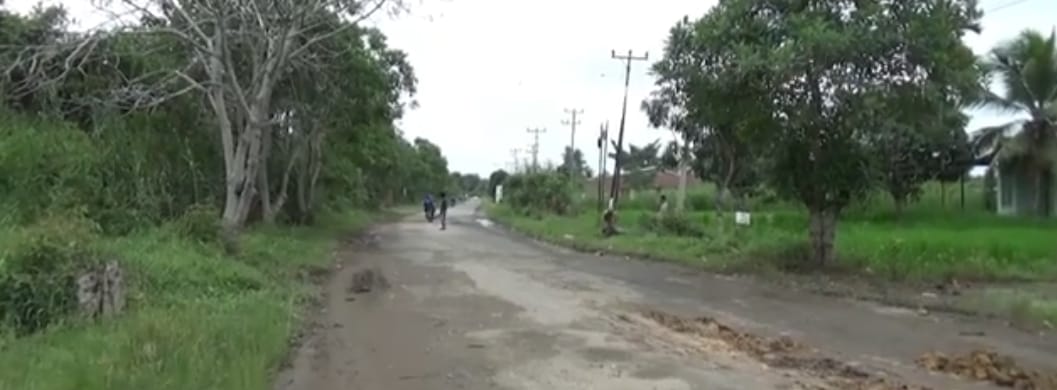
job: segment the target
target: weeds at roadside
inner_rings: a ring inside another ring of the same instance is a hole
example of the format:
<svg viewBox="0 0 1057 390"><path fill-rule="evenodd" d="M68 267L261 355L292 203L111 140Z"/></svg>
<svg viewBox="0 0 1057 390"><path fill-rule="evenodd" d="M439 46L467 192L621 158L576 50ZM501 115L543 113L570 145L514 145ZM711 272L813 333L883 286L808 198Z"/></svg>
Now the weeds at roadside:
<svg viewBox="0 0 1057 390"><path fill-rule="evenodd" d="M128 314L117 319L94 325L58 325L37 334L21 338L0 337L0 389L41 390L98 390L123 388L257 390L270 387L270 377L286 353L290 337L299 325L299 305L311 290L299 276L304 270L328 265L335 232L354 230L369 224L373 216L365 213L345 214L316 228L264 228L244 234L243 253L237 258L226 257L219 246L205 244L199 239L186 239L162 228L98 242L101 250L121 256L131 278ZM3 233L0 243L10 239Z"/></svg>

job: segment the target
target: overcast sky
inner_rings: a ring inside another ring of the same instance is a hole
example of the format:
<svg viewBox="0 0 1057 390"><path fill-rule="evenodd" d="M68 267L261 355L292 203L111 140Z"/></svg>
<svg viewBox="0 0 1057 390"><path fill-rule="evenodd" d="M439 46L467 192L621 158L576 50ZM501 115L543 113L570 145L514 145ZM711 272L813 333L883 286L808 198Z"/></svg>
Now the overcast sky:
<svg viewBox="0 0 1057 390"><path fill-rule="evenodd" d="M512 149L521 149L523 159L533 140L526 128L546 128L540 139L540 161L557 161L570 140L570 128L560 122L568 118L563 108L583 109L575 141L593 167L597 162L597 150L594 145L601 122L610 121L610 134L615 138L620 116L623 82L623 63L610 57L611 49L626 54L629 49L639 56L648 51L650 62L633 62L625 140L636 145L671 136L666 130L651 129L638 106L652 88L653 79L647 72L648 65L660 55L669 28L684 15L701 16L716 0L654 0L649 2L630 0L410 0L416 3L410 14L391 19L380 17L373 20L390 38L390 45L407 51L419 79L419 108L409 112L399 125L409 137L426 137L443 148L451 170L486 175L497 168L512 168ZM981 0L981 8L988 12L983 20L983 34L967 36L966 41L978 54L1030 27L1047 32L1055 28L1057 0ZM81 25L94 26L103 18L92 10L89 0L50 0L43 3L64 3ZM974 113L969 130L1012 119L990 113ZM8 7L21 11L29 10L37 0L7 0Z"/></svg>

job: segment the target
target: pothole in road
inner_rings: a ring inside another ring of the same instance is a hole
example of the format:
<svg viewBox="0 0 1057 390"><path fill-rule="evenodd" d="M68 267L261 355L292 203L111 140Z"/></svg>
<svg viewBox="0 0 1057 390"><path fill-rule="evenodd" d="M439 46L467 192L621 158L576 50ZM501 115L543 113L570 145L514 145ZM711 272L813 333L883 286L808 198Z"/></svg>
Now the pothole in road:
<svg viewBox="0 0 1057 390"><path fill-rule="evenodd" d="M708 344L719 343L733 352L743 354L772 368L799 372L820 380L825 386L813 384L799 383L800 388L816 390L932 390L927 387L906 385L881 376L873 374L853 365L827 357L787 337L771 338L740 331L708 317L687 318L656 311L646 311L641 314L642 317L674 332L704 341ZM624 321L632 321L626 316L620 316Z"/></svg>
<svg viewBox="0 0 1057 390"><path fill-rule="evenodd" d="M356 272L352 275L347 291L353 294L363 294L386 289L390 286L389 282L380 269L371 267L363 269Z"/></svg>

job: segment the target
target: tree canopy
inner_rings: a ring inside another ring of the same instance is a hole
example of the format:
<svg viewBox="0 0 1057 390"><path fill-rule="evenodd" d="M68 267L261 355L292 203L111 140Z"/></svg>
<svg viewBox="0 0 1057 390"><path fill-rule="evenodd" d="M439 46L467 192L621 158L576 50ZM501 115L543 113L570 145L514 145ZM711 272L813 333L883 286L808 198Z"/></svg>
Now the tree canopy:
<svg viewBox="0 0 1057 390"><path fill-rule="evenodd" d="M442 191L451 183L446 160L440 148L425 139L406 140L394 124L413 103L417 80L405 53L389 46L383 32L357 23L383 4L322 0L303 1L166 2L160 7L141 7L136 22L83 33L69 30L65 12L60 7L40 7L27 16L0 10L0 111L5 117L0 136L4 175L0 180L0 195L21 205L4 215L26 222L54 209L83 213L115 233L177 217L200 205L212 207L235 241L239 229L254 221L312 223L319 211L353 207L377 207L418 198L422 193ZM48 179L36 166L47 166L59 180ZM49 193L64 199L42 199L33 193Z"/></svg>
<svg viewBox="0 0 1057 390"><path fill-rule="evenodd" d="M879 164L870 148L881 134L900 131L924 134L929 129L947 129L941 112L962 107L979 89L979 77L972 52L960 40L965 32L976 27L980 14L973 0L929 0L913 2L890 0L851 1L725 0L697 20L683 19L672 28L663 57L652 69L658 76L658 89L645 106L654 124L671 127L710 153L698 157L718 156L706 166L726 167L729 184L735 175L751 178L754 170L737 171L736 166L757 166L771 187L782 196L799 201L809 210L811 246L816 262L827 263L832 259L836 222L841 210L875 186ZM713 169L701 169L706 176Z"/></svg>

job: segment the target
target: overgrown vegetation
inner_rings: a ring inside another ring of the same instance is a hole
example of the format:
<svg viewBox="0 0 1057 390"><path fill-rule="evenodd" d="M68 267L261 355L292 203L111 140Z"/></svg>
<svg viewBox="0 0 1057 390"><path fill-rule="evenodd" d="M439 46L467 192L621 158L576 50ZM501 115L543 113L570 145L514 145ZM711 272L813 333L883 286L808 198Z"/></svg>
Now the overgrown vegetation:
<svg viewBox="0 0 1057 390"><path fill-rule="evenodd" d="M334 237L363 227L390 207L417 200L422 194L457 188L474 180L450 174L441 148L425 139L406 140L394 124L412 101L417 82L404 53L387 45L383 33L356 23L375 11L400 4L338 1L164 2L122 0L140 13L129 25L109 24L106 30L73 32L62 8L40 7L27 16L0 11L0 227L0 389L262 389L284 354L306 294L307 272L328 264ZM122 315L104 320L77 316L77 279L86 269L116 261L124 271L127 305Z"/></svg>

